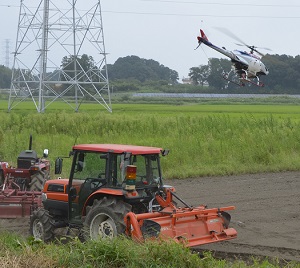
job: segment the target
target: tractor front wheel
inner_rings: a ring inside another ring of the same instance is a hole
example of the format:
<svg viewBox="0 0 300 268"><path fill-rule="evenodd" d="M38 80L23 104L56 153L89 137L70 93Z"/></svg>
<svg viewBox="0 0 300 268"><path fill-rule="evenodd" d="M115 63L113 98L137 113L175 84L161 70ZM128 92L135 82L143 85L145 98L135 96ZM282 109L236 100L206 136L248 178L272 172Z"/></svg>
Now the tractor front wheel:
<svg viewBox="0 0 300 268"><path fill-rule="evenodd" d="M84 226L83 235L85 240L91 239L93 240L109 238L113 238L117 236L125 233L125 225L124 218L127 213L131 211L131 206L128 204L120 200L118 200L112 197L104 197L99 200L95 199L93 205L86 208L86 217L84 222Z"/></svg>
<svg viewBox="0 0 300 268"><path fill-rule="evenodd" d="M33 236L35 240L41 240L45 242L48 242L54 239L54 221L50 215L48 211L43 208L39 208L38 210L34 210L31 216L30 217L30 232L32 236Z"/></svg>

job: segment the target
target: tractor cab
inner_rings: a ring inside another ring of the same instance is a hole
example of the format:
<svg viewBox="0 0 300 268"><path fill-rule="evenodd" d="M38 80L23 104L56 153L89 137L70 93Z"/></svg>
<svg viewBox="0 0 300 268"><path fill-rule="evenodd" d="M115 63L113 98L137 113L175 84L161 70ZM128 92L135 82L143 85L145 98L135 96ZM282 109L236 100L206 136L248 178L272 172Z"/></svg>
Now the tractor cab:
<svg viewBox="0 0 300 268"><path fill-rule="evenodd" d="M131 205L134 212L139 213L145 213L149 211L149 204L154 198L155 194L162 185L162 177L160 165L160 155L166 156L168 151L152 147L107 144L103 145L100 144L96 145L75 145L71 154L73 158L70 176L68 182L68 199L70 204L68 213L70 221L79 223L86 212L86 208L93 204L94 200L102 198L104 196L113 196ZM62 161L58 159L55 166L58 174L62 169Z"/></svg>
<svg viewBox="0 0 300 268"><path fill-rule="evenodd" d="M115 153L111 152L107 153L83 152L79 152L74 155L75 160L74 167L72 171L71 178L73 180L89 180L94 179L94 181L101 181L106 187L118 189L133 190L150 186L158 186L161 182L159 164L159 155L155 154L147 155L133 155L130 153ZM135 173L135 177L130 173Z"/></svg>

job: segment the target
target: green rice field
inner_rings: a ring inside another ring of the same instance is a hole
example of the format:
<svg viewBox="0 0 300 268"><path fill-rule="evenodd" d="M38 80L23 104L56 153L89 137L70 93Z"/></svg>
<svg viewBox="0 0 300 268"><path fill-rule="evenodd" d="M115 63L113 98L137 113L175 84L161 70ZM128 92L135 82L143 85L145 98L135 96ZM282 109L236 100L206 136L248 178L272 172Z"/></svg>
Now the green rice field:
<svg viewBox="0 0 300 268"><path fill-rule="evenodd" d="M0 100L0 160L15 164L20 151L28 148L29 134L33 134L33 148L41 155L44 148L48 148L50 161L54 161L57 156L67 156L73 144L82 143L117 143L155 146L170 149L170 154L162 160L164 177L168 179L175 178L266 172L274 172L290 170L300 170L300 107L298 103L286 104L257 104L253 103L237 104L211 104L191 103L178 105L174 104L112 104L113 113L109 113L99 104L83 104L77 114L69 107L57 102L48 107L44 114L38 114L30 102L23 103L8 113L6 103ZM68 176L69 160L64 159L64 176Z"/></svg>

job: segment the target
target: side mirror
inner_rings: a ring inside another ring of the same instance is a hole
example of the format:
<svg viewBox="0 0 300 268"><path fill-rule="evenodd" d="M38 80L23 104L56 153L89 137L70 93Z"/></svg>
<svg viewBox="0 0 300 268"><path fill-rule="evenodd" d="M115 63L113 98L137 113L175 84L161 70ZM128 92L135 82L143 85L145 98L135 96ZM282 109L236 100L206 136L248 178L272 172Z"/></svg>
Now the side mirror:
<svg viewBox="0 0 300 268"><path fill-rule="evenodd" d="M165 149L161 151L162 156L167 156L169 154L169 150L167 149Z"/></svg>
<svg viewBox="0 0 300 268"><path fill-rule="evenodd" d="M46 158L48 157L48 153L49 153L48 149L44 149L43 153L43 157Z"/></svg>
<svg viewBox="0 0 300 268"><path fill-rule="evenodd" d="M63 159L61 158L56 158L55 163L55 174L61 174L62 172Z"/></svg>

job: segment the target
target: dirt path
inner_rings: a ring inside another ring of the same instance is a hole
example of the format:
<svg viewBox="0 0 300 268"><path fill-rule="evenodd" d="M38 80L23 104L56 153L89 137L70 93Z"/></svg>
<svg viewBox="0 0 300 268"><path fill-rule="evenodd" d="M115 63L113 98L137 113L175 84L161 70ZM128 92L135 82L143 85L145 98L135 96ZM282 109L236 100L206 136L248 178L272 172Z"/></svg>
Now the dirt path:
<svg viewBox="0 0 300 268"><path fill-rule="evenodd" d="M199 250L206 249L220 252L226 257L227 251L232 257L232 253L250 255L277 257L283 259L300 261L300 172L283 172L285 173L252 174L224 177L206 177L194 179L178 180L170 180L164 182L176 187L178 195L189 204L196 206L202 204L206 204L209 208L236 205L236 210L230 212L232 217L231 226L237 229L238 233L238 238L234 240L225 242L202 246ZM12 230L23 235L28 235L29 223L29 219L8 220L0 220L0 230Z"/></svg>
<svg viewBox="0 0 300 268"><path fill-rule="evenodd" d="M233 205L236 206L236 210L230 212L232 218L232 222L231 226L237 229L239 237L235 240L203 246L200 248L225 252L250 254L274 257L278 257L284 259L300 261L300 172L285 172L283 173L252 174L224 177L206 177L194 179L165 181L166 183L175 186L178 194L188 203L195 206L202 204L206 204L209 208Z"/></svg>

